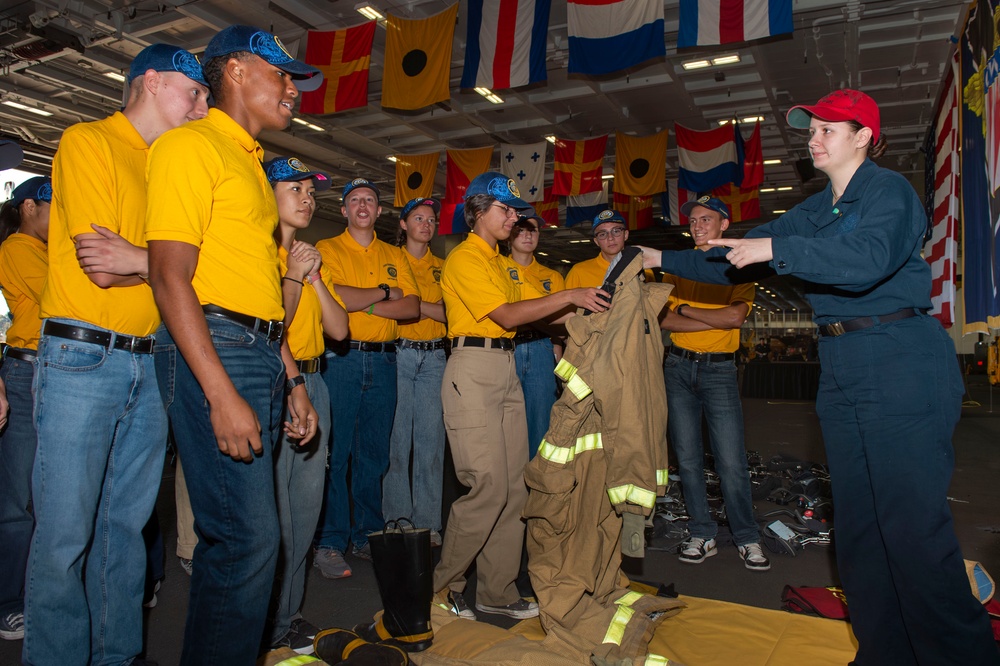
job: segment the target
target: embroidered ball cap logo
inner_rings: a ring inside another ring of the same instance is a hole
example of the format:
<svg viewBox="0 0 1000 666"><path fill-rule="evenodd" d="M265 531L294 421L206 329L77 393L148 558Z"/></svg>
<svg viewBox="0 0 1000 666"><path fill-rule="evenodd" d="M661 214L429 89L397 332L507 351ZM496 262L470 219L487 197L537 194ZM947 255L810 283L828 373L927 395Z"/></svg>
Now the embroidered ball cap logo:
<svg viewBox="0 0 1000 666"><path fill-rule="evenodd" d="M708 203L711 199L711 197L709 196L703 196L696 201L700 204L704 204Z"/></svg>
<svg viewBox="0 0 1000 666"><path fill-rule="evenodd" d="M202 66L198 58L194 55L184 50L179 50L173 55L172 62L174 69L191 79L200 83L203 79L203 73Z"/></svg>
<svg viewBox="0 0 1000 666"><path fill-rule="evenodd" d="M37 194L37 198L42 201L51 202L53 193L52 187L50 182L46 181L38 190Z"/></svg>
<svg viewBox="0 0 1000 666"><path fill-rule="evenodd" d="M290 158L287 162L288 165L292 170L304 173L308 172L308 170L304 164L297 158Z"/></svg>
<svg viewBox="0 0 1000 666"><path fill-rule="evenodd" d="M283 64L294 60L282 43L279 38L264 31L258 31L251 36L250 43L251 52L263 58L270 63L274 65Z"/></svg>
<svg viewBox="0 0 1000 666"><path fill-rule="evenodd" d="M368 180L363 178L358 178L353 180L350 184L352 188L361 185L366 185L370 184Z"/></svg>
<svg viewBox="0 0 1000 666"><path fill-rule="evenodd" d="M512 197L521 197L518 189L513 179L495 178L488 184L488 194L494 198L501 201L508 200Z"/></svg>
<svg viewBox="0 0 1000 666"><path fill-rule="evenodd" d="M605 210L598 215L598 219L604 221L613 218L615 215L614 211L610 210Z"/></svg>

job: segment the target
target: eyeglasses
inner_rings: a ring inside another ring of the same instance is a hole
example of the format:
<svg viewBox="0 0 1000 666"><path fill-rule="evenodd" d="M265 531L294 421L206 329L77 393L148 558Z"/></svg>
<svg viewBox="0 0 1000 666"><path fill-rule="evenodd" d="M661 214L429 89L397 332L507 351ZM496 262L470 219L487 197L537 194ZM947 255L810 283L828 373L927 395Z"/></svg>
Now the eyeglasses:
<svg viewBox="0 0 1000 666"><path fill-rule="evenodd" d="M600 241L603 241L609 238L617 238L621 236L625 233L625 229L619 226L613 228L610 230L603 230L595 233L594 238Z"/></svg>
<svg viewBox="0 0 1000 666"><path fill-rule="evenodd" d="M498 207L502 210L507 217L513 216L517 216L517 210L511 207L496 201L489 205Z"/></svg>

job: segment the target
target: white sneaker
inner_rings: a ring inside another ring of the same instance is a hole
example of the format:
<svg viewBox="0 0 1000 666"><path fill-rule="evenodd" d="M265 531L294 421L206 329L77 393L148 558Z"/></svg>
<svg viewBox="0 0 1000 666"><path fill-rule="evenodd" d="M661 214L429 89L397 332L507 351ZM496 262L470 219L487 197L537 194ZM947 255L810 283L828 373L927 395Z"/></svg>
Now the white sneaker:
<svg viewBox="0 0 1000 666"><path fill-rule="evenodd" d="M763 552L760 543L753 543L738 547L738 551L740 556L743 560L747 569L754 571L766 571L770 569L770 564L769 560Z"/></svg>
<svg viewBox="0 0 1000 666"><path fill-rule="evenodd" d="M707 558L717 554L716 539L705 539L697 537L691 537L681 544L679 555L679 559L682 563L699 564Z"/></svg>

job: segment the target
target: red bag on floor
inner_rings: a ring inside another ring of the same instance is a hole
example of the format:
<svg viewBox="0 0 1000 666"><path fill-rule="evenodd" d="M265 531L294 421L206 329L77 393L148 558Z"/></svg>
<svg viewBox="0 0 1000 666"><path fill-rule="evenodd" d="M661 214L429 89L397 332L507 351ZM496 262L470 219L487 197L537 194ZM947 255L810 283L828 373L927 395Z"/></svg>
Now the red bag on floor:
<svg viewBox="0 0 1000 666"><path fill-rule="evenodd" d="M994 638L996 641L1000 642L1000 601L994 598L987 602L984 606L989 614Z"/></svg>
<svg viewBox="0 0 1000 666"><path fill-rule="evenodd" d="M846 600L842 589L838 587L794 587L786 585L783 590L781 599L783 603L782 609L790 612L808 614L830 619L848 620L849 614Z"/></svg>

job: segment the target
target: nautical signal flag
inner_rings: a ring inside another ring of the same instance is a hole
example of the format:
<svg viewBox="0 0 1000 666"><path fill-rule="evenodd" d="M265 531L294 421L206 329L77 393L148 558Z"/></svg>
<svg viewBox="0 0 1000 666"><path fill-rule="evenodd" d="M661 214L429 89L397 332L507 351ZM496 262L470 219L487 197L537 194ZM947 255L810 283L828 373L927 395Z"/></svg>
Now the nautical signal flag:
<svg viewBox="0 0 1000 666"><path fill-rule="evenodd" d="M665 171L668 129L652 135L644 137L635 137L616 132L615 192L632 196L650 196L664 191L666 187Z"/></svg>
<svg viewBox="0 0 1000 666"><path fill-rule="evenodd" d="M603 162L606 148L607 134L605 136L582 140L556 139L553 187L553 194L561 196L574 196L602 190Z"/></svg>
<svg viewBox="0 0 1000 666"><path fill-rule="evenodd" d="M470 228L465 224L463 203L466 191L472 179L490 169L493 147L489 146L483 148L464 150L446 150L446 190L441 212L438 231L441 235L467 232Z"/></svg>
<svg viewBox="0 0 1000 666"><path fill-rule="evenodd" d="M389 14L386 23L386 48L381 106L403 110L414 110L423 108L450 98L449 88L451 57L455 23L458 3L427 19L406 19Z"/></svg>
<svg viewBox="0 0 1000 666"><path fill-rule="evenodd" d="M763 159L762 146L760 132L760 121L754 123L754 127L750 139L745 140L744 147L744 161L742 187L747 188L758 186L763 183L764 177Z"/></svg>
<svg viewBox="0 0 1000 666"><path fill-rule="evenodd" d="M401 207L411 200L417 198L427 198L432 196L440 152L412 155L395 155L396 173L395 183L394 206Z"/></svg>
<svg viewBox="0 0 1000 666"><path fill-rule="evenodd" d="M667 191L661 197L661 206L665 220L670 226L689 225L689 219L679 211L686 202L696 200L699 194L678 187L678 183L677 179L669 179Z"/></svg>
<svg viewBox="0 0 1000 666"><path fill-rule="evenodd" d="M542 201L536 202L534 206L536 214L544 220L547 226L559 226L559 206L558 197L551 192L551 186L544 188L544 197Z"/></svg>
<svg viewBox="0 0 1000 666"><path fill-rule="evenodd" d="M527 202L541 201L544 196L544 172L546 153L546 141L523 145L500 144L500 172L514 180L521 194L521 198Z"/></svg>
<svg viewBox="0 0 1000 666"><path fill-rule="evenodd" d="M691 130L675 123L675 133L677 145L679 166L679 187L696 192L703 192L730 183L742 184L744 150L743 141L737 126L733 124L724 125L715 129L704 131Z"/></svg>
<svg viewBox="0 0 1000 666"><path fill-rule="evenodd" d="M323 81L317 90L301 93L300 113L313 114L330 114L349 109L367 106L370 60L376 21L370 21L360 25L338 31L308 31L307 36L305 62L323 71Z"/></svg>
<svg viewBox="0 0 1000 666"><path fill-rule="evenodd" d="M736 223L760 218L759 186L754 186L746 188L733 184L728 184L712 190L712 195L726 203L730 210L731 216L731 222Z"/></svg>
<svg viewBox="0 0 1000 666"><path fill-rule="evenodd" d="M613 208L621 213L626 219L629 231L653 227L652 196L631 196L614 191L613 196Z"/></svg>
<svg viewBox="0 0 1000 666"><path fill-rule="evenodd" d="M664 23L664 0L567 0L568 57L568 72L592 75L606 74L626 69L650 59L665 56Z"/></svg>
<svg viewBox="0 0 1000 666"><path fill-rule="evenodd" d="M606 181L600 189L593 192L581 195L568 196L566 200L566 226L570 227L580 224L591 225L594 218L602 211L608 209L608 195Z"/></svg>
<svg viewBox="0 0 1000 666"><path fill-rule="evenodd" d="M742 42L793 32L792 0L680 0L677 46L681 48Z"/></svg>
<svg viewBox="0 0 1000 666"><path fill-rule="evenodd" d="M464 68L461 83L462 88L484 87L493 90L509 89L543 81L547 78L545 60L550 8L550 0L468 0L467 36Z"/></svg>

